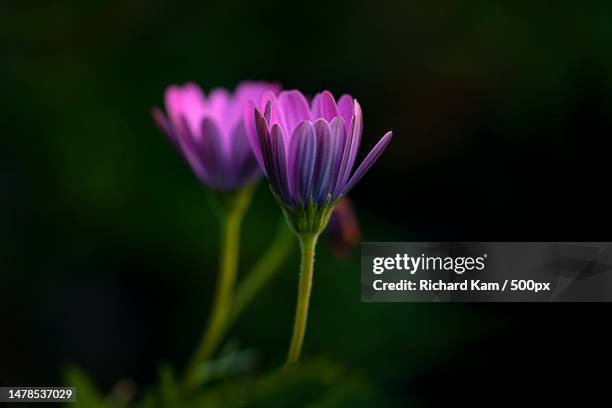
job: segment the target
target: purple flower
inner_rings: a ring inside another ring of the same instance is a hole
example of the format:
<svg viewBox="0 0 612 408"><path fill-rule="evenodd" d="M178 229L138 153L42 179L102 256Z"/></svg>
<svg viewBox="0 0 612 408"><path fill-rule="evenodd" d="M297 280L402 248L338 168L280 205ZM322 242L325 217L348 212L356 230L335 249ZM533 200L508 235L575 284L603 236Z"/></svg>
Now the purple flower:
<svg viewBox="0 0 612 408"><path fill-rule="evenodd" d="M153 116L160 129L168 136L201 181L216 190L229 191L239 188L255 180L260 174L259 168L250 148L243 120L243 110L248 101L260 102L265 94L269 93L267 100L275 95L280 89L279 85L261 82L242 82L232 94L221 88L213 89L207 97L197 84L171 85L165 90L165 105L167 116L158 108L153 109Z"/></svg>
<svg viewBox="0 0 612 408"><path fill-rule="evenodd" d="M260 167L266 173L275 194L292 220L292 227L297 230L320 231L326 224L329 217L328 210L358 182L378 158L391 140L392 131L385 134L353 173L353 169L360 145L362 130L362 113L360 105L349 95L344 95L336 101L331 93L327 91L317 94L310 105L303 94L296 90L281 92L278 97L268 95L265 99L265 109L263 113L252 101L245 109L245 121L250 142ZM298 218L303 221L301 226L295 225ZM319 214L321 208L325 214Z"/></svg>

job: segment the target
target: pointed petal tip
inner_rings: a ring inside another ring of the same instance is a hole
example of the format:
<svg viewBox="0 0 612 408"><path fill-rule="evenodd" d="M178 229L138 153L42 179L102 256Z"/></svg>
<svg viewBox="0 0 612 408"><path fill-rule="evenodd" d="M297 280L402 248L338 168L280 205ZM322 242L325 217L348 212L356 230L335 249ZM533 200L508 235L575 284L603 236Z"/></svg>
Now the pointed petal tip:
<svg viewBox="0 0 612 408"><path fill-rule="evenodd" d="M314 130L314 125L312 121L308 120L301 120L296 126L293 132L294 133L298 132L299 131L303 131L305 127L313 128Z"/></svg>
<svg viewBox="0 0 612 408"><path fill-rule="evenodd" d="M254 117L254 112L257 108L257 107L254 102L250 98L245 104L243 108L243 119L247 128L247 132L249 132L249 129L250 125L254 124L255 116Z"/></svg>
<svg viewBox="0 0 612 408"><path fill-rule="evenodd" d="M267 122L269 123L271 119L273 101L272 99L268 99L266 103L265 104L264 111L263 115Z"/></svg>
<svg viewBox="0 0 612 408"><path fill-rule="evenodd" d="M388 145L392 137L393 133L390 131L384 135L368 154L348 181L341 191L342 194L346 195L355 185L369 170L382 154Z"/></svg>
<svg viewBox="0 0 612 408"><path fill-rule="evenodd" d="M362 109L360 104L357 99L354 99L354 109L355 115L363 116L362 115Z"/></svg>
<svg viewBox="0 0 612 408"><path fill-rule="evenodd" d="M333 95L330 91L326 90L314 96L312 102L312 106L311 108L313 116L313 119L323 118L329 122L335 117L339 116L339 112L338 107Z"/></svg>
<svg viewBox="0 0 612 408"><path fill-rule="evenodd" d="M322 93L323 94L330 97L335 100L335 99L331 91L327 90L323 90Z"/></svg>
<svg viewBox="0 0 612 408"><path fill-rule="evenodd" d="M151 115L154 122L161 132L170 138L173 143L177 144L176 137L172 131L171 126L165 114L159 107L155 106L155 107L151 108Z"/></svg>
<svg viewBox="0 0 612 408"><path fill-rule="evenodd" d="M258 107L255 106L254 108L253 115L254 118L257 125L257 122L262 120L265 122L267 127L267 122L264 116Z"/></svg>
<svg viewBox="0 0 612 408"><path fill-rule="evenodd" d="M271 127L271 132L276 132L280 131L282 134L282 129L280 125L276 123L274 123Z"/></svg>
<svg viewBox="0 0 612 408"><path fill-rule="evenodd" d="M288 90L283 90L278 94L278 98L285 97L295 96L300 97L306 99L304 95L300 90L296 89L290 89Z"/></svg>

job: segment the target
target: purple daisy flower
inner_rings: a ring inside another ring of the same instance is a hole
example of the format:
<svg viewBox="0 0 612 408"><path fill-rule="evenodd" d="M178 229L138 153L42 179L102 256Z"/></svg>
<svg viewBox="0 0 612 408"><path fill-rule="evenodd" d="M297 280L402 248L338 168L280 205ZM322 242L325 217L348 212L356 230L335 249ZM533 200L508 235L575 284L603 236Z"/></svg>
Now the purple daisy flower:
<svg viewBox="0 0 612 408"><path fill-rule="evenodd" d="M233 94L222 88L213 89L207 97L197 84L171 85L165 91L165 105L167 116L158 108L154 108L153 116L159 128L166 134L182 155L200 180L215 190L232 191L253 182L261 173L250 148L243 120L243 110L248 101L260 102L264 94L269 93L267 100L275 95L280 89L279 85L262 82L243 82L237 86Z"/></svg>
<svg viewBox="0 0 612 408"><path fill-rule="evenodd" d="M387 132L353 173L353 169L361 141L362 127L362 112L359 103L349 95L343 95L336 101L330 92L324 91L316 95L310 105L303 94L296 90L281 92L278 97L269 94L264 98L265 108L263 112L251 101L245 109L245 121L250 143L258 163L269 179L273 192L281 203L294 229L298 232L319 232L326 224L334 204L356 184L377 160L391 140L392 132Z"/></svg>

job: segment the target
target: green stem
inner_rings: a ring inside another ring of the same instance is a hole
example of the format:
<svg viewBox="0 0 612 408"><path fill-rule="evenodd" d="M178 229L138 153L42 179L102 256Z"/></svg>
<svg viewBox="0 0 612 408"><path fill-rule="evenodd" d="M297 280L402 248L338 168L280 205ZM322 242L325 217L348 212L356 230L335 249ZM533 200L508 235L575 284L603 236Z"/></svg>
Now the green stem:
<svg viewBox="0 0 612 408"><path fill-rule="evenodd" d="M252 188L248 187L233 194L218 197L221 205L221 249L218 277L210 316L201 341L186 372L186 382L188 387L192 386L199 381L199 367L213 355L223 338L231 311L234 294L237 273L240 231L243 217L251 197Z"/></svg>
<svg viewBox="0 0 612 408"><path fill-rule="evenodd" d="M293 233L287 226L284 217L280 220L274 240L253 268L244 278L238 287L230 319L227 328L229 328L241 314L254 297L279 269L280 266L294 247Z"/></svg>
<svg viewBox="0 0 612 408"><path fill-rule="evenodd" d="M300 237L301 251L301 265L298 290L298 295L295 315L294 328L286 363L288 365L299 361L305 333L307 321L310 293L311 293L313 272L315 250L318 234L304 235Z"/></svg>
<svg viewBox="0 0 612 408"><path fill-rule="evenodd" d="M239 240L239 236L242 217L231 214L224 221L221 255L221 262L217 286L213 302L212 314L210 318L204 339L197 351L195 357L195 361L204 361L212 355L221 340L227 318L230 313L236 278L237 268L237 260Z"/></svg>

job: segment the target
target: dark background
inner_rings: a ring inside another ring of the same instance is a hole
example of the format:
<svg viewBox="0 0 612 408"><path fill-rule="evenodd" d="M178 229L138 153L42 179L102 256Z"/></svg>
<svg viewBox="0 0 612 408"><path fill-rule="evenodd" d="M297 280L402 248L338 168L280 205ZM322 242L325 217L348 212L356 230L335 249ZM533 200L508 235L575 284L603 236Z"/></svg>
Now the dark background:
<svg viewBox="0 0 612 408"><path fill-rule="evenodd" d="M351 194L365 241L450 240L497 241L612 241L609 190L612 127L612 4L608 2L389 1L311 2L182 1L131 1L4 1L0 11L1 81L0 192L0 380L11 385L62 384L62 371L69 363L81 367L105 393L120 379L132 378L141 386L154 385L161 360L181 369L192 351L206 319L215 277L218 230L204 189L153 124L149 109L160 104L166 85L194 80L207 90L218 85L233 88L242 79L275 80L309 94L328 89L338 95L347 91L359 99L364 111L364 150L390 129L395 137L385 154ZM336 260L322 241L319 250L305 356L333 360L371 385L376 403L400 407L405 402L431 406L454 402L522 401L525 390L537 390L545 398L585 397L605 390L604 377L593 373L610 366L610 309L607 304L360 304L358 248L349 260ZM281 272L249 309L229 336L243 348L254 351L262 372L281 363L290 337L298 261L295 251ZM272 236L280 211L262 182L245 222L241 271L253 263Z"/></svg>

